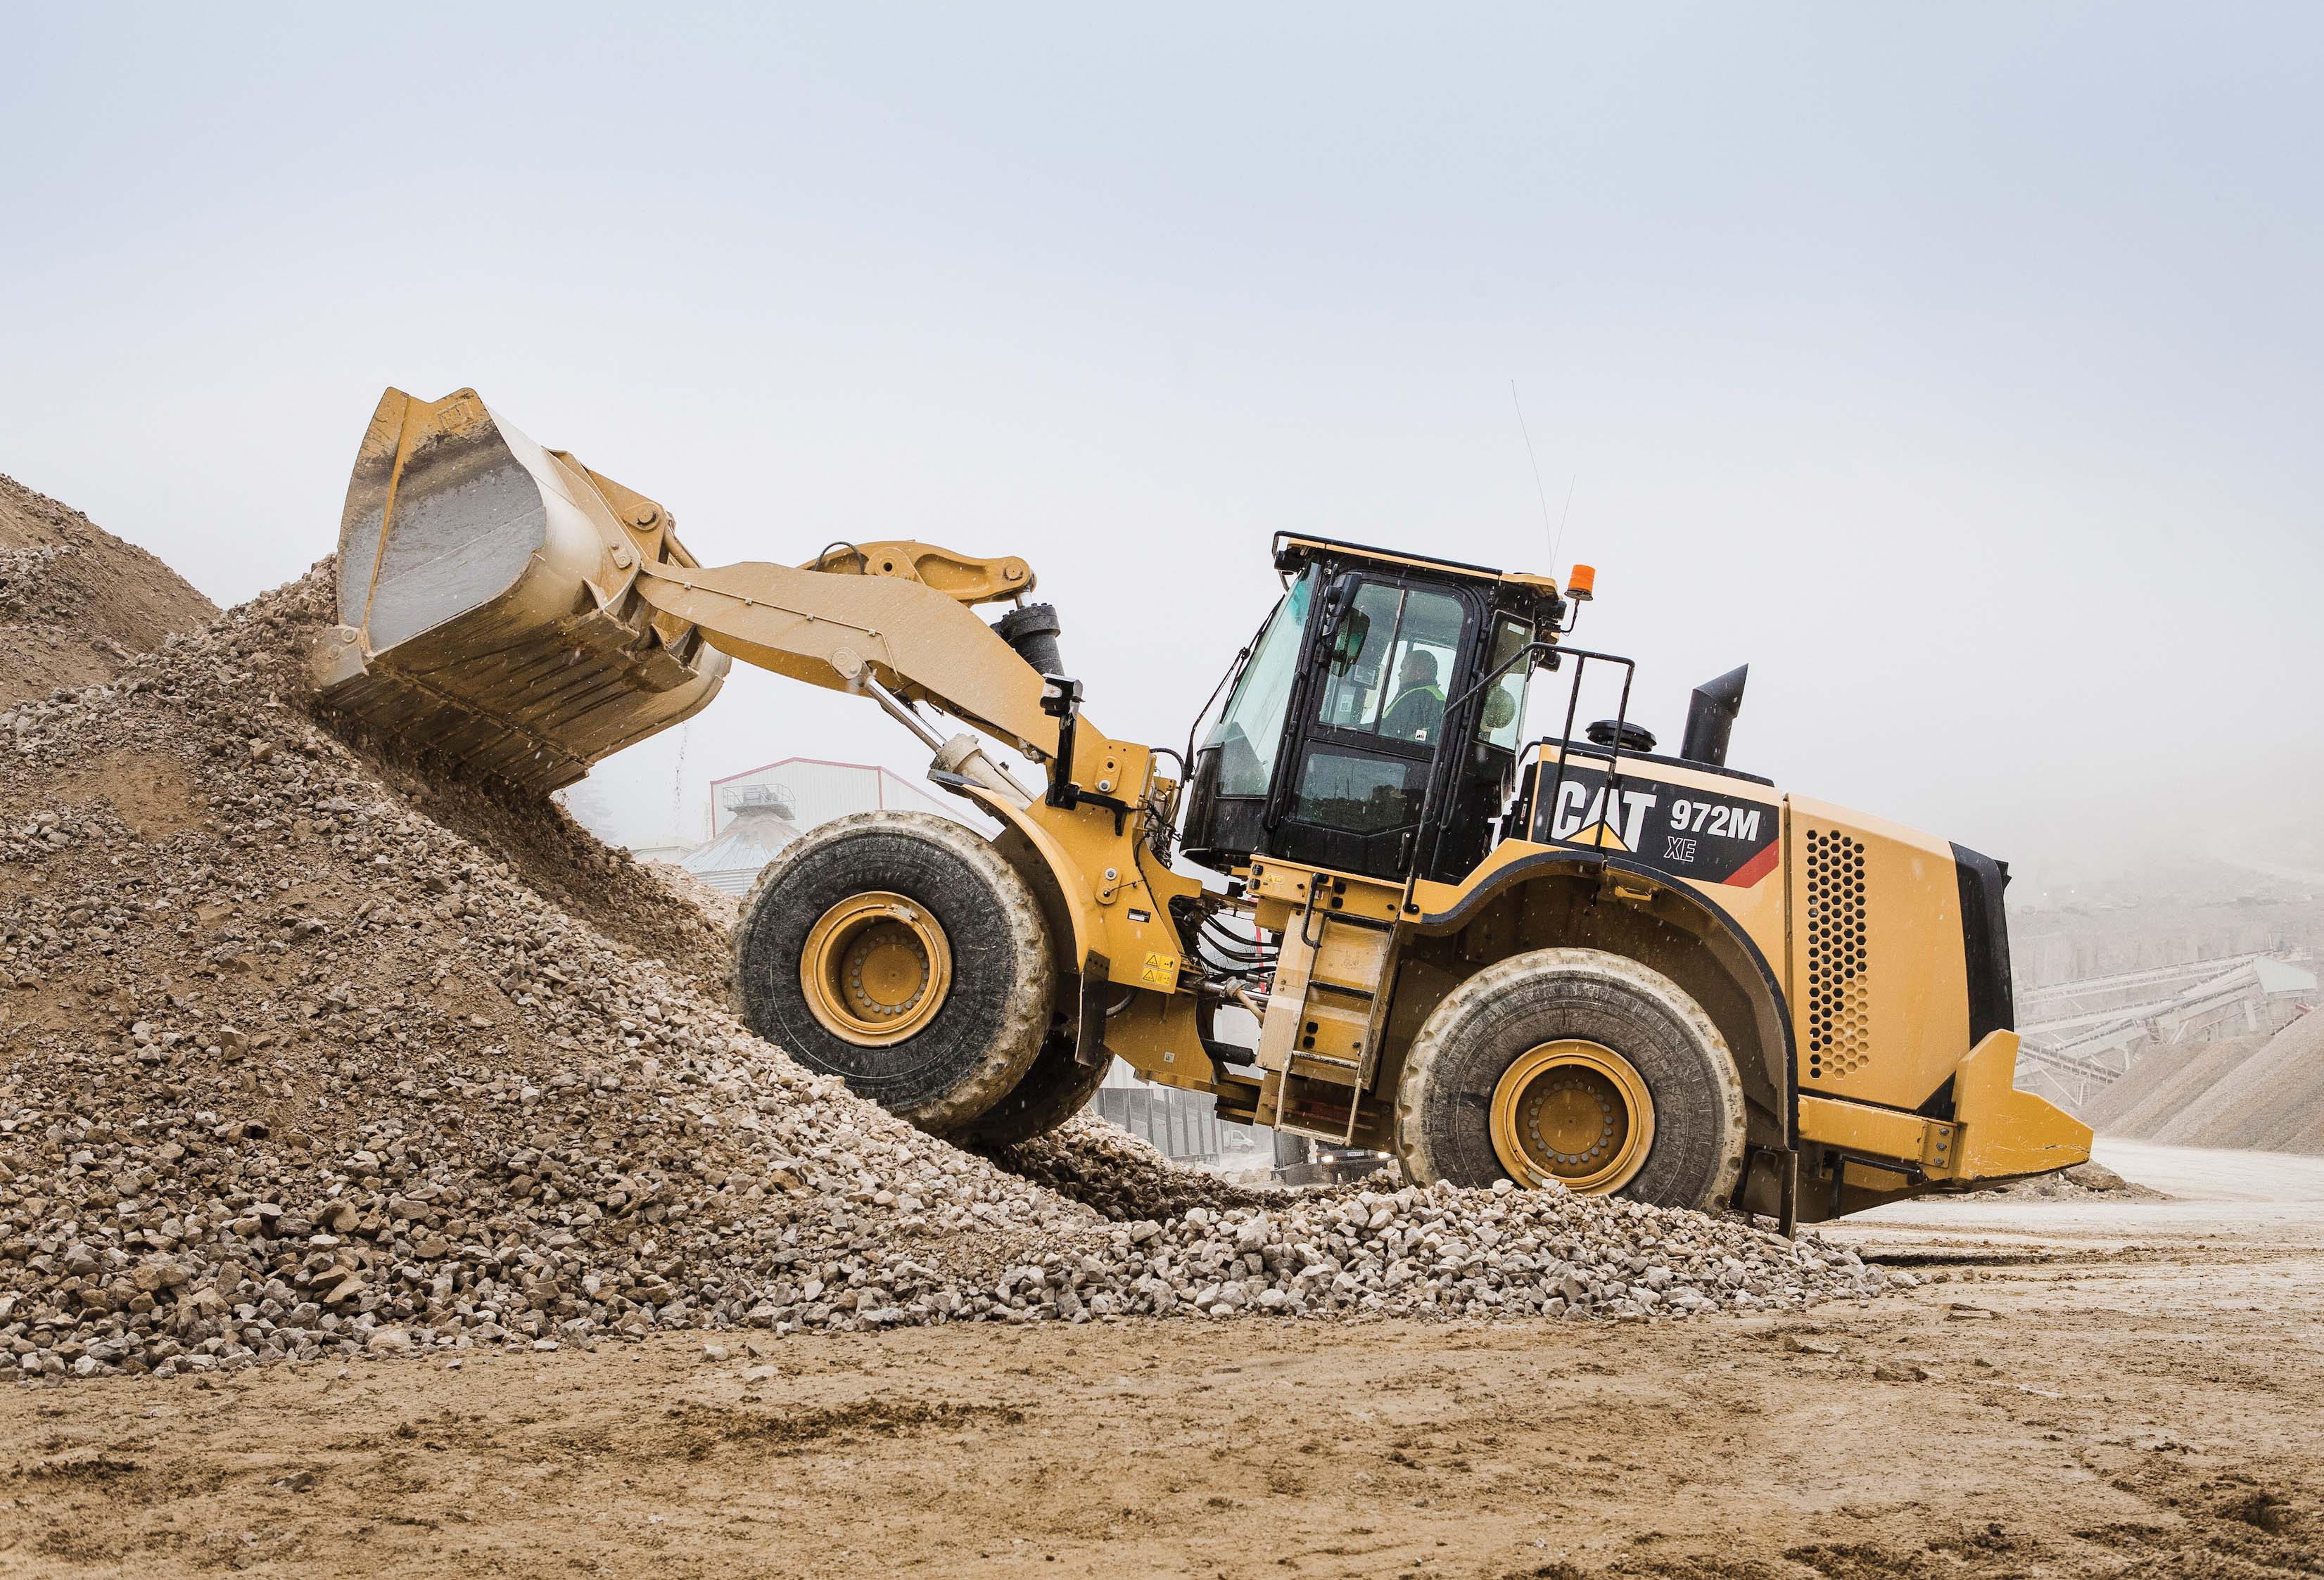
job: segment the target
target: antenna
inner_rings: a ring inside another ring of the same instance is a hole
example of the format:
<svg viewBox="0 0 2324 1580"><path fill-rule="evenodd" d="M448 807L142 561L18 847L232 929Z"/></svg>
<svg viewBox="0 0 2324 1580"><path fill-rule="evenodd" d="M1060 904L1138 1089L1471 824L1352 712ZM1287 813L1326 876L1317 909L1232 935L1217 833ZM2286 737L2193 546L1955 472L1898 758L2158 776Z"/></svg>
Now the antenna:
<svg viewBox="0 0 2324 1580"><path fill-rule="evenodd" d="M1570 481L1564 509L1553 529L1547 510L1545 492L1538 465L1538 462L1519 400L1517 381L1512 378L1510 384L1513 404L1528 454L1543 517L1545 533L1550 534L1550 573L1554 574L1565 523L1570 512L1574 486L1578 482L1578 472Z"/></svg>

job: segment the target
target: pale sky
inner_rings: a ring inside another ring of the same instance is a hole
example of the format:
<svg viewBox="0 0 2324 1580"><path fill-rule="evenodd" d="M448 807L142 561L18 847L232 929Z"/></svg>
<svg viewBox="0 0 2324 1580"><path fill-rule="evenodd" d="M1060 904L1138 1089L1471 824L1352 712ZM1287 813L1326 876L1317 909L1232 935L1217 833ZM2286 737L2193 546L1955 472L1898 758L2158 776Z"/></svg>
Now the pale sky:
<svg viewBox="0 0 2324 1580"><path fill-rule="evenodd" d="M466 383L533 436L667 502L703 560L804 560L834 537L910 537L1033 562L1101 728L1173 745L1277 592L1267 540L1289 528L1537 570L1594 562L1600 592L1576 638L1640 660L1637 717L1674 741L1688 687L1743 660L1754 670L1731 759L1797 790L1922 826L2052 882L2190 841L2233 859L2321 866L2324 417L2324 8L2284 5L1683 6L742 8L674 22L638 8L11 8L0 96L0 470L88 511L227 603L294 575L333 547L347 466L383 384L433 397ZM924 768L920 750L864 702L741 673L680 741L675 732L602 767L593 782L630 841L699 829L704 780L794 752ZM1554 519L1573 501L1555 559L1510 395L1521 391Z"/></svg>

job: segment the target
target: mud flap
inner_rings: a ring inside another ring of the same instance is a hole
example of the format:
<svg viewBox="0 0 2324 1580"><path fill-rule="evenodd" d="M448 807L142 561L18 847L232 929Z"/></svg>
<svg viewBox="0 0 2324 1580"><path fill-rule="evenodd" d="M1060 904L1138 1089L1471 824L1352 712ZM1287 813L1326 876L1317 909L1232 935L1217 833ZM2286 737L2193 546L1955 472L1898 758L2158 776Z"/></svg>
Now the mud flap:
<svg viewBox="0 0 2324 1580"><path fill-rule="evenodd" d="M1109 959L1093 951L1085 957L1079 974L1078 993L1078 1022L1075 1044L1075 1060L1084 1066L1095 1066L1112 1057L1105 1043L1105 999L1111 987Z"/></svg>

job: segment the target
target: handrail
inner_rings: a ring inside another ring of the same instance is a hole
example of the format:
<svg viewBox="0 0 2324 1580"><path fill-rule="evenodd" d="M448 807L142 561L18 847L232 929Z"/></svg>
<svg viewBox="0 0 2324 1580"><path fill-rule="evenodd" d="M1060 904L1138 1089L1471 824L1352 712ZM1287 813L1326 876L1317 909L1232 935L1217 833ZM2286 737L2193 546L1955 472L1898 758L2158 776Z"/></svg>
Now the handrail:
<svg viewBox="0 0 2324 1580"><path fill-rule="evenodd" d="M1536 639L1526 644L1491 669L1446 705L1443 716L1449 723L1477 694L1500 678L1520 661L1536 654L1572 656L1577 659L1570 686L1564 734L1570 742L1582 679L1590 659L1624 666L1625 675L1617 721L1616 745L1608 761L1609 795L1619 785L1620 728L1627 721L1628 702L1635 677L1635 661L1626 657L1568 647L1559 643ZM1418 824L1421 836L1430 838L1429 853L1433 859L1438 846L1434 823L1438 786L1447 776L1441 771L1445 762L1444 746L1452 739L1448 731L1435 747ZM1406 914L1416 908L1414 897L1423 865L1416 845L1407 872L1401 908ZM1557 782L1563 783L1566 753L1562 750ZM1604 756L1595 749L1583 749L1585 755Z"/></svg>
<svg viewBox="0 0 2324 1580"><path fill-rule="evenodd" d="M1623 656L1563 647L1558 650L1578 659L1570 683L1568 706L1560 740L1560 757L1555 777L1550 787L1552 815L1547 843L1580 845L1580 841L1555 839L1555 810L1569 761L1575 756L1601 758L1607 763L1607 783L1600 809L1610 805L1622 783L1618 767L1629 696L1635 678L1635 661ZM1581 684L1591 659L1623 666L1625 673L1614 733L1614 744L1610 750L1592 746L1576 746L1572 736ZM1537 808L1544 788L1536 775L1535 804ZM1534 821L1528 816L1528 833Z"/></svg>

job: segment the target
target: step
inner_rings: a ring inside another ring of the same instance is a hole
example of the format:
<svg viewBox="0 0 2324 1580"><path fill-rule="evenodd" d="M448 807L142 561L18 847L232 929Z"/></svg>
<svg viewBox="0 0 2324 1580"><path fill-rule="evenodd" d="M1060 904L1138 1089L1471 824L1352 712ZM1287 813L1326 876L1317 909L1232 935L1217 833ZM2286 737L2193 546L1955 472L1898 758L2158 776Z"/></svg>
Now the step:
<svg viewBox="0 0 2324 1580"><path fill-rule="evenodd" d="M1361 1065L1358 1061L1342 1060L1304 1052L1294 1052L1287 1073L1296 1079L1343 1087L1356 1087L1360 1081Z"/></svg>
<svg viewBox="0 0 2324 1580"><path fill-rule="evenodd" d="M1356 1120L1355 1093L1351 1088L1333 1083L1321 1083L1286 1075L1277 1094L1274 1128L1344 1144L1353 1134Z"/></svg>
<svg viewBox="0 0 2324 1580"><path fill-rule="evenodd" d="M1304 1006L1288 1052L1292 1058L1313 1057L1361 1066L1372 1018L1368 1006L1330 1005L1311 997Z"/></svg>

